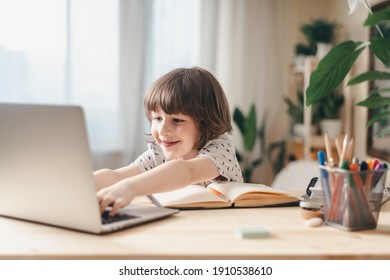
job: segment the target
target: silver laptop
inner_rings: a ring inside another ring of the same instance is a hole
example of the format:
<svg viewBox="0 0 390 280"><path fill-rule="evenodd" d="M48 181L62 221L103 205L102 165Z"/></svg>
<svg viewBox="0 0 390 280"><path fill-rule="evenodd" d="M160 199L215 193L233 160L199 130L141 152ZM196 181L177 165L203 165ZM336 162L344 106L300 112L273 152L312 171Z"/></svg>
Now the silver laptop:
<svg viewBox="0 0 390 280"><path fill-rule="evenodd" d="M115 218L110 218L107 214L101 215L96 194L92 173L93 172L83 111L80 107L74 106L19 104L0 103L0 215L98 234L109 232L170 216L178 212L177 210L151 206L131 205L121 210Z"/></svg>

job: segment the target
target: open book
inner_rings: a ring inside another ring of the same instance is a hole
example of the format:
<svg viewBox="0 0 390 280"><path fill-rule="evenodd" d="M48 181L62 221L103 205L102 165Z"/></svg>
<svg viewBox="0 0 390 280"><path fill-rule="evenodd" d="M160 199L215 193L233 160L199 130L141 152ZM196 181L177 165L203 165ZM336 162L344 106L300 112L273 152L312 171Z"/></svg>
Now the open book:
<svg viewBox="0 0 390 280"><path fill-rule="evenodd" d="M170 192L154 194L151 198L155 203L165 207L183 209L210 208L246 207L280 206L285 205L298 205L298 198L283 191L277 190L265 185L259 184L240 183L234 182L228 182L226 183L212 183L206 188L199 185L192 185Z"/></svg>

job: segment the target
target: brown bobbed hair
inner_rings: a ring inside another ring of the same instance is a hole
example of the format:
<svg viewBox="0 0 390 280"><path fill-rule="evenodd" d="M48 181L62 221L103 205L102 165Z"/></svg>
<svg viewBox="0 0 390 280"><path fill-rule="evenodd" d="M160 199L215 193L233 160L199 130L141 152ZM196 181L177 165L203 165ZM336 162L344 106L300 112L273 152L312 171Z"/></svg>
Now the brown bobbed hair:
<svg viewBox="0 0 390 280"><path fill-rule="evenodd" d="M214 76L206 70L199 67L183 68L176 69L164 75L156 81L153 84L146 94L144 100L144 106L146 114L150 122L152 121L151 112L156 111L159 106L166 114L182 114L190 116L195 121L200 133L200 137L195 148L199 150L209 141L217 138L221 135L232 130L231 118L228 101L220 84Z"/></svg>

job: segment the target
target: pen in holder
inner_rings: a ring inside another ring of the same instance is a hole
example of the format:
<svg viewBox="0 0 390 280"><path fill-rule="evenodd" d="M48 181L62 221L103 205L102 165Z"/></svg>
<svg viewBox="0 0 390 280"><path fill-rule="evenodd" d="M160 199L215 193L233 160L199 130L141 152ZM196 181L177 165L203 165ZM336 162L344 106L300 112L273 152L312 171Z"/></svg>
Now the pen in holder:
<svg viewBox="0 0 390 280"><path fill-rule="evenodd" d="M387 169L383 169L359 171L352 171L339 168L331 168L327 166L320 165L322 189L324 194L324 215L326 224L338 228L351 231L376 228L382 200Z"/></svg>

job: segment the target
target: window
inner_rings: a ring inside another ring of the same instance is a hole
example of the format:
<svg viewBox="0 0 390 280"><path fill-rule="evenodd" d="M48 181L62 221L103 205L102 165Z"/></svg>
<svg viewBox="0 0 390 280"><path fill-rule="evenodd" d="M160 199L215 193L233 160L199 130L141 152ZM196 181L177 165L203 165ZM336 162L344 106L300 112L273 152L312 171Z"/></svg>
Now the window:
<svg viewBox="0 0 390 280"><path fill-rule="evenodd" d="M184 1L180 0L164 0L166 1L153 0L152 18L151 55L151 80L153 81L174 68L181 67L190 67L199 64L200 58L200 20L201 0L195 0Z"/></svg>
<svg viewBox="0 0 390 280"><path fill-rule="evenodd" d="M66 1L39 0L35 1L19 0L12 1L0 0L0 101L15 102L37 102L41 101L52 102L65 102L65 97L64 85L66 46Z"/></svg>
<svg viewBox="0 0 390 280"><path fill-rule="evenodd" d="M92 150L113 150L120 149L118 122L119 111L118 86L118 1L96 0L80 0L76 1L56 0L18 0L12 1L0 0L0 101L7 102L73 104L82 105L85 110Z"/></svg>
<svg viewBox="0 0 390 280"><path fill-rule="evenodd" d="M121 150L122 146L119 118L119 75L118 71L119 39L119 18L118 1L96 0L79 0L71 2L70 7L69 64L69 103L82 104L85 110L91 144L91 148L95 151L114 151Z"/></svg>
<svg viewBox="0 0 390 280"><path fill-rule="evenodd" d="M84 107L92 152L122 151L124 147L121 121L119 83L119 43L120 25L119 0L33 0L0 0L0 102L6 102L72 104ZM152 0L148 1L138 0L146 5L149 20L145 45L146 52L146 66L143 80L146 87L163 74L177 67L185 67L197 65L199 61L200 11L200 0L181 1L177 0Z"/></svg>

